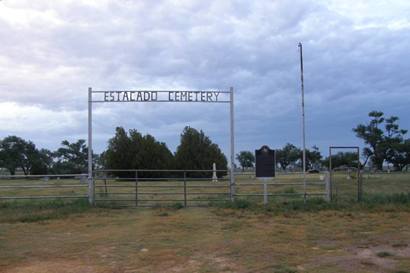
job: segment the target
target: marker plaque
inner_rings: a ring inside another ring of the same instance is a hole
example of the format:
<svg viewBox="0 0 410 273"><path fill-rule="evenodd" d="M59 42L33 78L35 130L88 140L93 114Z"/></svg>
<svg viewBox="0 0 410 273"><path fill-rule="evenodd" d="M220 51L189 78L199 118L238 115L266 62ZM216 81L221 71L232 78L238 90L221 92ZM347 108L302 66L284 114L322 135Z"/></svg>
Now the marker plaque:
<svg viewBox="0 0 410 273"><path fill-rule="evenodd" d="M267 145L263 145L259 150L255 150L256 166L256 177L259 178L270 178L275 177L275 150L270 149Z"/></svg>

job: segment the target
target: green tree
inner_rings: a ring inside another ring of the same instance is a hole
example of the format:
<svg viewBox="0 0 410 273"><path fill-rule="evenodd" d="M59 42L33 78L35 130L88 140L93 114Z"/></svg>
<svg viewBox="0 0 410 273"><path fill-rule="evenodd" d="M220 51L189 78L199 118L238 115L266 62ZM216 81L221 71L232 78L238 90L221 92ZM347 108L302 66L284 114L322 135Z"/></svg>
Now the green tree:
<svg viewBox="0 0 410 273"><path fill-rule="evenodd" d="M14 175L17 169L19 168L27 175L32 173L32 168L44 163L41 161L42 157L40 153L35 146L33 142L25 140L19 137L15 136L9 136L0 141L0 160L1 166L7 169L11 175Z"/></svg>
<svg viewBox="0 0 410 273"><path fill-rule="evenodd" d="M402 170L407 166L410 164L410 139L407 139L399 143L394 143L388 151L387 156L387 161L392 164L396 170Z"/></svg>
<svg viewBox="0 0 410 273"><path fill-rule="evenodd" d="M243 171L246 169L244 168L250 168L254 166L255 161L255 157L253 153L249 151L240 151L236 156L236 158L241 166Z"/></svg>
<svg viewBox="0 0 410 273"><path fill-rule="evenodd" d="M149 135L142 136L137 130L130 130L129 134L121 127L117 127L115 136L109 140L109 144L107 150L102 154L100 162L108 169L156 169L160 170L167 169L172 169L174 165L173 155L164 142L157 142L153 136ZM168 174L161 172L141 172L137 174L140 177L158 177ZM133 177L136 172L113 172L117 175L123 177Z"/></svg>
<svg viewBox="0 0 410 273"><path fill-rule="evenodd" d="M201 170L207 169L208 170L212 168L212 165L215 161L217 169L227 169L227 159L218 146L211 141L209 137L206 136L202 130L199 131L193 128L186 126L181 135L180 143L175 154L175 164L178 169ZM200 173L188 174L192 176L210 177L210 172L202 172ZM218 176L221 176L225 173L218 172Z"/></svg>
<svg viewBox="0 0 410 273"><path fill-rule="evenodd" d="M403 138L407 131L399 128L398 122L399 118L394 116L387 118L384 117L384 113L379 111L371 111L368 115L371 119L368 124L360 124L355 128L353 130L359 138L363 139L368 146L364 148L363 153L365 160L363 166L365 165L370 158L377 170L382 170L384 161L388 160L389 154L393 155L394 148L397 144L403 142Z"/></svg>
<svg viewBox="0 0 410 273"><path fill-rule="evenodd" d="M296 163L300 158L301 152L301 150L292 144L288 143L281 149L276 150L276 159L283 171L285 171L289 165Z"/></svg>
<svg viewBox="0 0 410 273"><path fill-rule="evenodd" d="M103 152L102 157L102 163L104 164L104 168L109 169L135 169L136 165L136 160L135 160L137 148L141 146L141 143L134 140L134 144L128 136L126 131L121 127L116 128L115 136L108 141L108 146L107 150ZM141 134L135 133L136 134L140 135ZM136 138L136 135L133 136ZM121 173L116 174L120 175Z"/></svg>
<svg viewBox="0 0 410 273"><path fill-rule="evenodd" d="M311 150L307 149L306 150L306 168L307 170L312 169L316 169L320 168L322 156L317 146L313 146Z"/></svg>
<svg viewBox="0 0 410 273"><path fill-rule="evenodd" d="M348 167L354 167L356 168L358 164L358 158L357 153L353 152L339 152L336 154L332 155L332 168L343 167L341 166ZM322 164L326 166L328 166L329 162L329 157L326 157Z"/></svg>
<svg viewBox="0 0 410 273"><path fill-rule="evenodd" d="M31 170L31 174L39 175L40 174L48 174L49 172L53 167L54 160L53 162L54 155L52 152L46 149L40 149L34 158L33 158Z"/></svg>
<svg viewBox="0 0 410 273"><path fill-rule="evenodd" d="M78 174L87 172L88 160L88 149L84 139L80 139L75 142L71 143L69 141L65 140L61 142L62 147L58 149L55 153L56 158L57 162L53 165L53 172L61 174Z"/></svg>

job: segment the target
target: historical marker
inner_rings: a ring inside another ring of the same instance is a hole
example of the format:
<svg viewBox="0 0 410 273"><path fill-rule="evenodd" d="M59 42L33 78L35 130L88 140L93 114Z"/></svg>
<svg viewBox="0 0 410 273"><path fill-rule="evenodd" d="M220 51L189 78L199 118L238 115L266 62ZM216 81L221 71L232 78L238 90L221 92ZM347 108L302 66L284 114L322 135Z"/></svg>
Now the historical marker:
<svg viewBox="0 0 410 273"><path fill-rule="evenodd" d="M267 178L274 177L275 175L275 151L270 149L267 145L263 145L259 150L255 150L256 166L256 177L259 178Z"/></svg>

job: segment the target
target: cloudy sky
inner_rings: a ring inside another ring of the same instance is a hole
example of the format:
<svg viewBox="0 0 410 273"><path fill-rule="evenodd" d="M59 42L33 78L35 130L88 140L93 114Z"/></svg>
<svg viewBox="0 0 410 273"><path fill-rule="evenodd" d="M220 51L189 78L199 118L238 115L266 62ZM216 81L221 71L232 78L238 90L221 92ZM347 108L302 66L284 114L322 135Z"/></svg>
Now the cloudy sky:
<svg viewBox="0 0 410 273"><path fill-rule="evenodd" d="M324 153L329 145L357 145L362 143L354 135L352 128L360 122L366 122L369 110L382 110L388 115L399 115L402 127L410 129L409 107L410 99L410 0L326 1L322 0L220 1L193 1L61 0L57 1L29 0L0 0L0 133L0 137L13 134L32 140L40 147L55 149L63 139L74 140L87 137L87 87L102 90L124 89L197 90L235 88L236 150L252 150L264 144L277 148L288 142L301 145L300 95L298 41L304 44L307 146L318 145ZM150 104L102 104L94 106L94 119L95 151L100 152L104 149L116 126L135 128L144 133L150 133L174 150L178 144L180 131L187 125L202 129L228 153L229 135L229 109L227 104Z"/></svg>

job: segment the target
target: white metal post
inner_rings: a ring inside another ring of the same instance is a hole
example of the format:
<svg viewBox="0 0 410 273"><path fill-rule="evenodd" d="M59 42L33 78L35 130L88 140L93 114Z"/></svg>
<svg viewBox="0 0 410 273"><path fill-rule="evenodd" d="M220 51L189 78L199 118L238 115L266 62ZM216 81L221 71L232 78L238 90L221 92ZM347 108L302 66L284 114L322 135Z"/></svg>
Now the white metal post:
<svg viewBox="0 0 410 273"><path fill-rule="evenodd" d="M92 163L93 163L92 156L92 89L90 86L88 89L88 198L90 205L94 204L94 189Z"/></svg>
<svg viewBox="0 0 410 273"><path fill-rule="evenodd" d="M326 172L325 175L325 200L327 201L331 201L331 196L330 179L330 172Z"/></svg>
<svg viewBox="0 0 410 273"><path fill-rule="evenodd" d="M230 87L230 152L231 156L230 161L230 195L231 201L233 201L235 196L235 189L234 164L234 152L235 154L234 145L234 91L233 87Z"/></svg>
<svg viewBox="0 0 410 273"><path fill-rule="evenodd" d="M301 81L301 85L302 105L302 135L303 155L302 163L303 167L303 173L304 193L304 201L306 201L306 152L305 131L305 113L304 92L304 81L303 72L304 74L303 67L303 50L302 43L299 43L300 55L300 61Z"/></svg>
<svg viewBox="0 0 410 273"><path fill-rule="evenodd" d="M263 201L264 205L267 205L268 203L268 191L267 186L268 178L264 178L263 181Z"/></svg>

